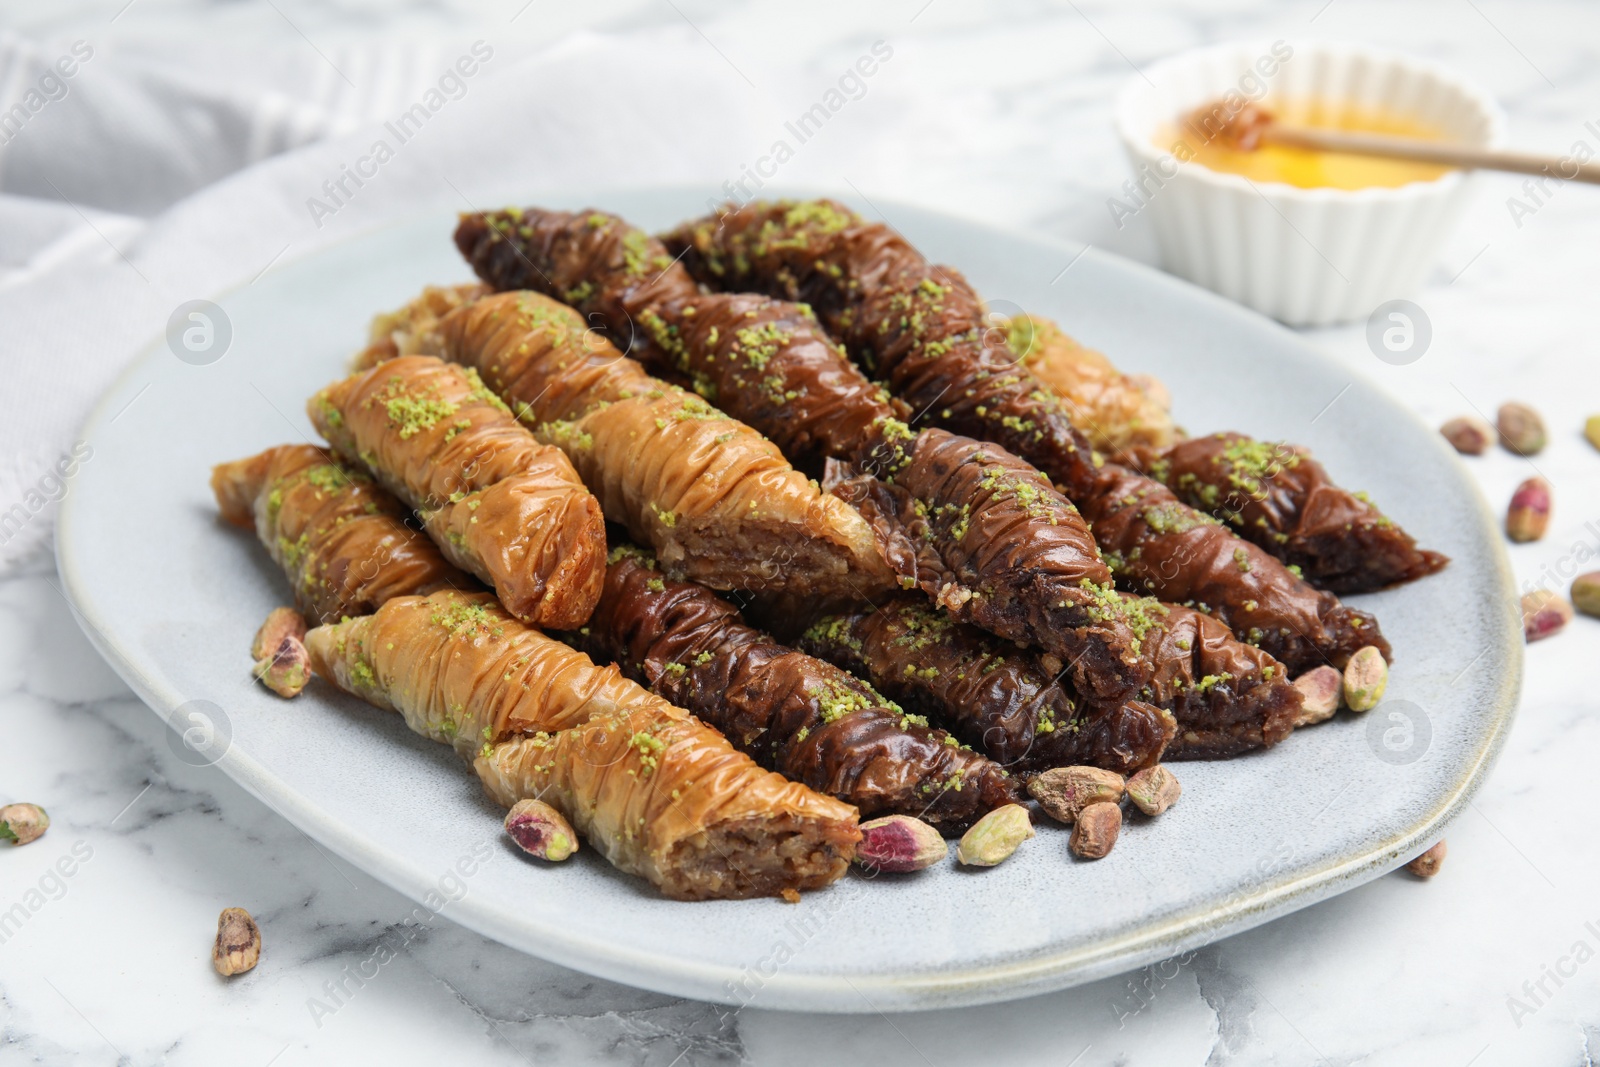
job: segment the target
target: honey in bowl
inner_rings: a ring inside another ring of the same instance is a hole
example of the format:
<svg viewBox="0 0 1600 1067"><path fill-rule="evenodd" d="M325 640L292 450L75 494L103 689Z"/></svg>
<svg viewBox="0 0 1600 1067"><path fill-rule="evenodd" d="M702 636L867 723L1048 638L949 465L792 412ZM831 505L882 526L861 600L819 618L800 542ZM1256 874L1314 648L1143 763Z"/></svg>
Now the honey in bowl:
<svg viewBox="0 0 1600 1067"><path fill-rule="evenodd" d="M1237 174L1255 182L1277 182L1304 188L1329 188L1351 190L1374 187L1397 187L1416 182L1435 181L1454 167L1350 153L1303 148L1266 141L1249 148L1250 137L1240 137L1236 128L1220 131L1220 123L1207 120L1205 108L1159 130L1155 142L1181 162L1193 162L1219 172ZM1399 136L1441 143L1452 139L1445 131L1423 122L1412 115L1348 103L1317 100L1275 100L1270 111L1274 118L1295 126Z"/></svg>

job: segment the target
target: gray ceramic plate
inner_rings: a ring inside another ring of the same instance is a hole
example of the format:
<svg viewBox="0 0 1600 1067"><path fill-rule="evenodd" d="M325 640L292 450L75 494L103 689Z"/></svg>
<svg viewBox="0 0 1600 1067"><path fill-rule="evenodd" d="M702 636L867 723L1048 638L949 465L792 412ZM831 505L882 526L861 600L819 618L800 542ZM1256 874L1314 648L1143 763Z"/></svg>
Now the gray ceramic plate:
<svg viewBox="0 0 1600 1067"><path fill-rule="evenodd" d="M301 409L309 392L340 375L374 312L399 305L425 285L469 278L448 238L454 219L442 214L387 228L274 270L249 288L217 297L232 325L232 345L219 361L193 366L158 340L102 401L85 432L94 449L59 517L59 566L91 639L140 696L178 731L206 743L205 715L220 724L207 751L219 767L333 852L434 909L508 945L608 978L686 996L796 1010L853 1011L932 1008L1023 997L1123 971L1261 923L1382 875L1435 838L1484 777L1508 728L1520 684L1521 645L1511 578L1494 522L1471 481L1439 437L1378 390L1334 366L1283 328L1163 274L1101 254L891 205L888 218L933 258L959 266L986 296L1053 316L1129 369L1159 374L1170 386L1179 420L1192 429L1231 428L1308 443L1346 485L1365 488L1424 543L1455 557L1447 571L1407 589L1360 599L1378 614L1398 654L1385 705L1299 733L1273 751L1224 763L1182 765L1183 801L1157 820L1133 819L1110 859L1075 863L1063 832L1048 827L1003 866L978 873L948 864L912 877L848 877L794 907L773 900L673 904L585 852L558 868L522 861L500 841L497 813L448 750L409 734L398 721L317 683L289 705L250 682L247 646L261 618L287 599L283 581L251 538L219 524L207 484L209 465L312 434ZM704 199L684 191L546 198L574 209L592 201L652 228L701 212Z"/></svg>

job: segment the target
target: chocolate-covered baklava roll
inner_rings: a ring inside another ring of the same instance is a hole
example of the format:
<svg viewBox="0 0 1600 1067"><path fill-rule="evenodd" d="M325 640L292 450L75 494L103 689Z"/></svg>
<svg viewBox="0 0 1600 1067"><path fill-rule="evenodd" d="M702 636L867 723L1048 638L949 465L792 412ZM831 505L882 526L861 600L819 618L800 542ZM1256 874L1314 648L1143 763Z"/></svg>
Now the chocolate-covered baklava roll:
<svg viewBox="0 0 1600 1067"><path fill-rule="evenodd" d="M918 435L909 462L890 486L876 479L853 477L843 465L830 466L829 485L835 494L852 501L877 528L889 562L906 588L918 588L953 617L1024 645L1035 645L1058 656L1070 669L1073 686L1096 701L1118 703L1133 698L1155 670L1141 640L1154 623L1148 611L1153 601L1121 597L1076 509L1038 471L997 446L930 429Z"/></svg>
<svg viewBox="0 0 1600 1067"><path fill-rule="evenodd" d="M1071 763L1087 763L1121 771L1120 762L1135 768L1165 759L1219 758L1278 743L1298 724L1303 701L1283 665L1260 649L1241 642L1220 622L1190 608L1144 600L1138 606L1148 623L1141 632L1142 646L1156 673L1131 702L1104 701L1078 692L1065 680L1066 666L1058 656L1004 642L909 599L877 609L848 610L820 619L797 644L856 673L893 698L955 732L1010 768L1029 772Z"/></svg>
<svg viewBox="0 0 1600 1067"><path fill-rule="evenodd" d="M1081 504L1109 564L1125 587L1203 611L1229 627L1240 639L1269 653L1296 674L1329 663L1341 669L1361 646L1377 646L1387 660L1392 653L1372 614L1342 604L1334 594L1319 590L1289 572L1283 563L1214 519L1181 503L1165 485L1129 470L1107 464L1103 487Z"/></svg>
<svg viewBox="0 0 1600 1067"><path fill-rule="evenodd" d="M1139 701L1091 707L1064 681L1065 667L1057 657L1025 650L976 628L959 623L918 598L902 597L879 609L863 608L825 617L806 631L798 647L855 673L904 706L945 727L1016 774L1027 774L1055 767L1088 764L1127 774L1159 762L1179 728L1171 713Z"/></svg>
<svg viewBox="0 0 1600 1067"><path fill-rule="evenodd" d="M1303 695L1292 683L1288 669L1265 650L1239 640L1227 626L1201 612L1174 604L1161 604L1153 611L1161 623L1146 635L1146 648L1156 664L1156 674L1149 686L1140 692L1140 699L1171 712L1178 723L1177 734L1167 750L1167 759L1206 759L1226 757L1281 741L1302 721Z"/></svg>
<svg viewBox="0 0 1600 1067"><path fill-rule="evenodd" d="M604 578L605 536L601 508L561 451L536 441L473 371L426 356L400 357L330 385L311 398L307 410L315 427L347 461L360 465L422 516L424 527L451 562L477 575L494 587L505 605L514 615L536 625L576 626L589 616Z"/></svg>
<svg viewBox="0 0 1600 1067"><path fill-rule="evenodd" d="M305 641L317 674L380 708L398 711L412 729L472 759L489 795L506 807L530 796L554 805L615 867L646 878L675 899L733 899L821 887L843 875L860 835L854 809L764 769L686 712L509 615L489 594L393 598L375 613L312 629Z"/></svg>
<svg viewBox="0 0 1600 1067"><path fill-rule="evenodd" d="M1424 577L1445 567L1449 557L1417 547L1416 541L1361 494L1349 492L1334 484L1323 467L1303 447L1257 440L1237 433L1219 433L1185 441L1171 448L1147 467L1186 503L1225 522L1242 536L1298 570L1312 584L1339 594L1368 592Z"/></svg>
<svg viewBox="0 0 1600 1067"><path fill-rule="evenodd" d="M663 577L651 556L627 546L613 551L604 593L587 626L565 638L598 660L615 662L627 676L721 731L738 748L769 769L857 807L864 818L893 814L914 815L947 832L960 831L991 809L1020 800L1018 786L999 765L878 694L870 684L828 662L783 645L743 621L735 607L702 586Z"/></svg>
<svg viewBox="0 0 1600 1067"><path fill-rule="evenodd" d="M235 525L254 528L263 545L288 578L298 610L314 623L336 621L342 616L367 614L395 596L429 593L444 588L476 588L475 581L448 563L430 539L407 523L409 511L361 470L339 464L326 451L307 444L272 447L252 457L214 466L211 482L223 519Z"/></svg>

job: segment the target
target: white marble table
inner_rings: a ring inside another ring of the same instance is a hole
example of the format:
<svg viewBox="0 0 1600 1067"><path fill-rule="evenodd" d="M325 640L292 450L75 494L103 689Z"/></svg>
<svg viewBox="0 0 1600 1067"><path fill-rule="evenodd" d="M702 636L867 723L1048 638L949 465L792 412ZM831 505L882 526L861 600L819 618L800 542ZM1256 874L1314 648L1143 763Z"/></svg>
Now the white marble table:
<svg viewBox="0 0 1600 1067"><path fill-rule="evenodd" d="M103 665L73 621L48 558L39 555L0 580L0 801L34 800L51 810L50 834L24 849L1 848L0 1064L60 1064L563 1063L954 1064L1585 1064L1600 1062L1600 856L1592 832L1600 788L1592 769L1600 750L1600 622L1581 618L1564 634L1530 648L1524 705L1502 760L1468 811L1449 829L1450 860L1431 883L1400 873L1167 965L1046 997L985 1008L906 1016L818 1017L716 1007L628 989L517 954L439 918L423 927L405 924L409 902L321 849L214 769L189 767L174 758L162 726ZM880 36L896 43L897 80L850 130L868 194L877 192L1145 256L1149 235L1113 226L1104 203L1125 175L1107 120L1107 98L1133 65L1193 44L1230 37L1351 37L1414 50L1466 69L1505 100L1519 144L1565 149L1581 138L1599 147L1600 12L1573 4L1477 0L1410 6L1350 0L1219 11L1175 4L999 5L978 16L953 0L810 6L802 17L754 7L679 6L698 29L679 44L762 77L773 49L808 56L824 72ZM1591 311L1600 238L1600 190L1561 188L1518 224L1506 206L1520 182L1491 177L1418 301L1434 323L1433 349L1407 368L1378 362L1355 327L1312 335L1331 357L1383 383L1430 421L1520 397L1545 411L1554 443L1534 462L1555 487L1556 517L1544 542L1511 549L1518 577L1532 588L1600 550L1600 456L1577 435L1583 415L1600 410ZM304 46L270 10L145 3L117 23L133 46L176 27L243 23L262 49ZM217 911L247 905L264 927L264 963L244 979L219 980L207 959ZM1473 463L1497 507L1534 465L1500 452ZM27 32L69 37L105 11L74 7L29 17ZM351 3L311 19L316 36L358 32L373 13ZM438 6L462 31L509 15L487 2ZM672 8L617 6L614 25L681 21ZM359 985L348 972L384 945L396 958ZM816 162L808 177L840 187L850 178Z"/></svg>

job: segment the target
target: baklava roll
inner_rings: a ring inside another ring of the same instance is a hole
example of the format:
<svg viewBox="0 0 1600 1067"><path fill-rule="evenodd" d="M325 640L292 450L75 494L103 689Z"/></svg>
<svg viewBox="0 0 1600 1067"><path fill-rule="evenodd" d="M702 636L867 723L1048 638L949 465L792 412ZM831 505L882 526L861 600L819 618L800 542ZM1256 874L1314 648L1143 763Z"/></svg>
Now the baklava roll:
<svg viewBox="0 0 1600 1067"><path fill-rule="evenodd" d="M444 588L476 588L476 583L445 560L436 546L418 530L406 524L409 511L361 470L339 464L326 451L310 445L283 445L251 457L214 466L211 481L223 519L235 525L252 528L288 578L298 610L314 623L335 621L343 616L368 614L395 596L429 593Z"/></svg>
<svg viewBox="0 0 1600 1067"><path fill-rule="evenodd" d="M1079 502L1109 565L1127 589L1198 609L1228 626L1240 639L1267 652L1296 675L1327 663L1341 669L1362 646L1376 646L1388 660L1392 652L1373 615L1341 603L1334 594L1318 590L1289 571L1282 562L1210 517L1182 503L1165 485L1127 469L1108 463L1100 489Z"/></svg>
<svg viewBox="0 0 1600 1067"><path fill-rule="evenodd" d="M1204 613L1175 604L1161 604L1153 611L1161 623L1146 636L1148 650L1157 665L1154 679L1140 694L1140 699L1172 713L1179 728L1165 755L1168 760L1225 758L1257 748L1275 745L1302 723L1303 695L1292 683L1288 669L1264 650L1239 640L1228 627Z"/></svg>
<svg viewBox="0 0 1600 1067"><path fill-rule="evenodd" d="M914 815L947 832L960 831L990 810L1021 799L1017 785L999 765L878 694L868 683L830 663L785 646L744 622L736 608L701 585L664 578L650 556L628 546L613 551L604 594L588 625L566 639L598 660L615 662L624 673L716 729L765 768L857 807L864 818L893 814Z"/></svg>
<svg viewBox="0 0 1600 1067"><path fill-rule="evenodd" d="M1100 352L1084 347L1049 319L1023 313L1010 320L1007 330L1009 344L1018 359L1046 386L1062 399L1076 427L1083 432L1095 450L1124 462L1136 456L1156 453L1172 445L1181 436L1169 414L1165 391L1155 379L1123 374Z"/></svg>
<svg viewBox="0 0 1600 1067"><path fill-rule="evenodd" d="M1148 470L1173 490L1182 501L1228 523L1237 533L1299 571L1310 584L1341 594L1364 593L1415 580L1438 571L1450 561L1445 555L1416 547L1416 541L1361 494L1339 488L1306 449L1288 444L1259 441L1236 433L1219 433L1182 442L1148 465Z"/></svg>
<svg viewBox="0 0 1600 1067"><path fill-rule="evenodd" d="M311 630L305 639L316 673L376 706L399 712L417 733L447 743L471 759L490 796L505 806L533 796L555 806L598 852L621 870L644 877L675 899L740 898L822 887L842 875L860 837L855 809L758 767L716 732L683 711L514 618L489 595L439 594L393 599L376 613Z"/></svg>
<svg viewBox="0 0 1600 1067"><path fill-rule="evenodd" d="M490 583L512 614L536 625L575 627L589 616L604 580L605 537L602 510L562 451L536 441L474 372L422 354L399 357L322 389L307 405L313 424L341 455L365 468L421 516L425 528L450 561Z"/></svg>
<svg viewBox="0 0 1600 1067"><path fill-rule="evenodd" d="M918 435L909 463L892 485L855 475L842 465L830 467L829 488L852 502L878 526L887 558L905 588L918 588L953 617L1019 643L1041 647L1068 664L1075 688L1098 701L1120 703L1132 698L1153 676L1154 666L1142 644L1143 633L1154 625L1146 601L1120 596L1079 513L1040 472L997 446L929 429Z"/></svg>
<svg viewBox="0 0 1600 1067"><path fill-rule="evenodd" d="M653 547L667 571L721 589L806 591L868 597L889 587L890 576L869 526L848 505L826 493L791 466L772 442L689 391L654 378L591 329L574 309L534 292L506 292L464 303L433 324L420 314L414 317L422 339L413 342L481 373L539 439L562 449L600 500L607 518L626 527L633 539Z"/></svg>
<svg viewBox="0 0 1600 1067"><path fill-rule="evenodd" d="M948 617L917 598L903 597L878 609L862 608L824 617L803 634L798 647L855 673L904 706L945 727L1012 772L1025 775L1059 766L1092 765L1127 774L1159 762L1179 728L1171 713L1140 701L1095 706L1081 699L1063 678L1065 668L1058 658L1024 649Z"/></svg>
<svg viewBox="0 0 1600 1067"><path fill-rule="evenodd" d="M1278 743L1300 722L1303 700L1283 665L1262 650L1241 642L1220 622L1190 608L1144 600L1138 609L1150 621L1141 634L1143 648L1156 673L1132 701L1107 701L1084 695L1065 680L1067 666L1060 657L1004 642L909 599L876 610L854 609L822 618L798 641L800 647L859 674L894 699L963 737L1010 769L1027 772L1082 762L1125 773L1160 760L1221 758Z"/></svg>

